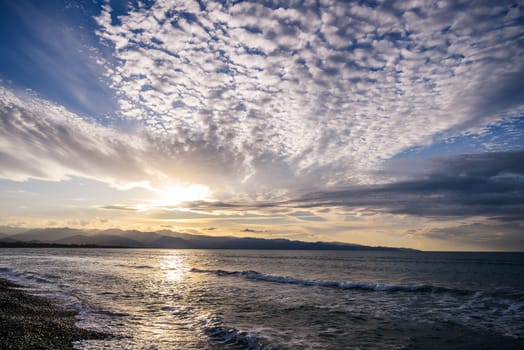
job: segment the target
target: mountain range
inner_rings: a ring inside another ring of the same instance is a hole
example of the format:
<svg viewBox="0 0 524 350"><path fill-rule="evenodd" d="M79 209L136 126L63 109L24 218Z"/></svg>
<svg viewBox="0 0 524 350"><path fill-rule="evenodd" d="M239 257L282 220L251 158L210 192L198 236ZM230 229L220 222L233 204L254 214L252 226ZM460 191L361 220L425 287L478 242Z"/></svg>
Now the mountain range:
<svg viewBox="0 0 524 350"><path fill-rule="evenodd" d="M295 240L224 236L195 235L168 230L164 230L152 232L145 232L134 230L111 229L105 230L84 230L64 227L66 228L52 228L34 229L4 233L0 232L0 242L12 246L18 242L25 246L29 243L33 245L41 244L66 246L70 245L79 246L146 248L193 249L277 249L300 250L407 250L404 248L376 247L346 243L330 242L308 242Z"/></svg>

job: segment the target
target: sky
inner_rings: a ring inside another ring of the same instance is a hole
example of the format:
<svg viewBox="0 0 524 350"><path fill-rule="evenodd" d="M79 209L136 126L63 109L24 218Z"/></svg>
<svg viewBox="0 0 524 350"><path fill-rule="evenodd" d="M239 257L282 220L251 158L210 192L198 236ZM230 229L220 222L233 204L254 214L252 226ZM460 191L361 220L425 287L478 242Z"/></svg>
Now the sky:
<svg viewBox="0 0 524 350"><path fill-rule="evenodd" d="M343 242L433 250L524 250L524 18L524 1L330 1L0 1L0 224L5 230L15 228L68 227L91 229L117 228L147 230L169 229L186 233Z"/></svg>

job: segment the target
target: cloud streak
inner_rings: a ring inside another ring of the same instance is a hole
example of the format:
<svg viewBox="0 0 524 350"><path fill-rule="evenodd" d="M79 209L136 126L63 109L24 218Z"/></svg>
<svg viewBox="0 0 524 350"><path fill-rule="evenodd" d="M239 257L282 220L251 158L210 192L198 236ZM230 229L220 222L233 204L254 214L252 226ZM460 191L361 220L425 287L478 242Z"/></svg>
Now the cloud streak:
<svg viewBox="0 0 524 350"><path fill-rule="evenodd" d="M430 164L424 174L419 174L408 180L379 184L353 186L336 190L311 192L287 201L259 203L247 203L195 202L187 205L196 210L223 210L250 211L281 208L319 209L333 207L341 208L357 213L410 215L430 218L449 219L482 217L501 222L524 222L524 151L510 151L456 156L447 158L426 159L426 164ZM299 218L317 218L307 211L299 211L289 215Z"/></svg>
<svg viewBox="0 0 524 350"><path fill-rule="evenodd" d="M449 227L435 228L428 231L425 235L428 238L447 241L454 241L468 244L481 249L499 249L511 251L521 251L524 247L523 226L516 223L488 224L480 223L473 223Z"/></svg>
<svg viewBox="0 0 524 350"><path fill-rule="evenodd" d="M18 181L36 179L58 181L75 176L98 180L109 184L116 188L124 189L133 187L162 188L176 182L199 183L227 186L231 182L235 182L235 165L239 163L230 153L217 150L187 142L183 145L174 140L161 137L153 137L146 132L125 133L82 118L60 106L23 92L14 93L4 87L0 87L0 162L2 166L0 170L0 177ZM207 176L212 170L213 178Z"/></svg>

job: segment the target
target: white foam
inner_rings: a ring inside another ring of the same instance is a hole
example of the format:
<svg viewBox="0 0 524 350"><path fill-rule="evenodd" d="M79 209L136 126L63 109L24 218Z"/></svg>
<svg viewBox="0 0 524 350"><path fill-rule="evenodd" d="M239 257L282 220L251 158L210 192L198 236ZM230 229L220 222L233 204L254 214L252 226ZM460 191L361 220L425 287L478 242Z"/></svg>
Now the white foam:
<svg viewBox="0 0 524 350"><path fill-rule="evenodd" d="M190 272L203 273L208 273L215 274L219 276L231 276L242 277L251 280L263 281L286 284L291 284L307 286L316 286L343 289L355 289L373 291L394 291L415 292L419 291L432 292L438 292L451 291L460 292L462 291L424 285L393 285L381 283L370 283L346 281L326 280L317 280L275 275L265 274L255 271L236 271L214 270L206 270L193 268Z"/></svg>

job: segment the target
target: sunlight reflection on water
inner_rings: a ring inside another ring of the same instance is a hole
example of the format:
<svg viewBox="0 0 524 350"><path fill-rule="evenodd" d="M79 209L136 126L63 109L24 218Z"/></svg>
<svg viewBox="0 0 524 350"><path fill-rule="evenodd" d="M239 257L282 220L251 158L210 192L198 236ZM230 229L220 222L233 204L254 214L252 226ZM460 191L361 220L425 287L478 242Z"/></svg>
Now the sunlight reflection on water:
<svg viewBox="0 0 524 350"><path fill-rule="evenodd" d="M182 281L189 270L189 268L185 266L183 256L179 254L168 254L162 258L159 265L161 270L164 272L166 281L175 282Z"/></svg>

